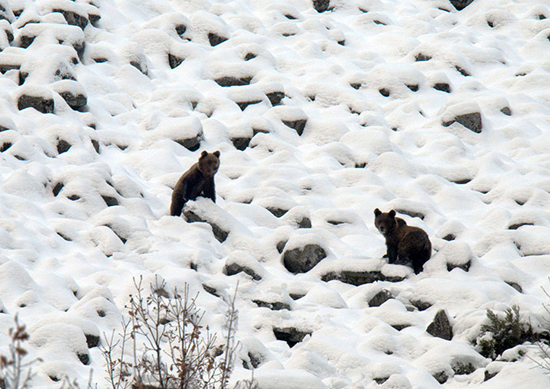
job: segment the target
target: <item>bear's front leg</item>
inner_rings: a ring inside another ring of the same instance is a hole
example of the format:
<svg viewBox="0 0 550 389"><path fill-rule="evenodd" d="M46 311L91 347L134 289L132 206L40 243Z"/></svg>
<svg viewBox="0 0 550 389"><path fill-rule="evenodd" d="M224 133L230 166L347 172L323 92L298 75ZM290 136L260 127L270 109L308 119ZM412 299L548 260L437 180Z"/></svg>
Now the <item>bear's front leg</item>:
<svg viewBox="0 0 550 389"><path fill-rule="evenodd" d="M397 260L398 255L397 246L392 244L387 244L387 253L386 255L388 259L388 263L395 263Z"/></svg>
<svg viewBox="0 0 550 389"><path fill-rule="evenodd" d="M215 187L214 179L212 178L205 183L203 190L203 195L206 197L211 199L214 203L216 202Z"/></svg>

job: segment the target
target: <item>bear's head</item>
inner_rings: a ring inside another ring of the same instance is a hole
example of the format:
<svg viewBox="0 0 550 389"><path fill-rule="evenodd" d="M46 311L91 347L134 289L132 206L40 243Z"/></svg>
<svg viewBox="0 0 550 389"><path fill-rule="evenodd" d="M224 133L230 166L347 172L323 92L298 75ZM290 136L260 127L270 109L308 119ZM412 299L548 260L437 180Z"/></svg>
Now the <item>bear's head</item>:
<svg viewBox="0 0 550 389"><path fill-rule="evenodd" d="M397 225L396 217L396 211L392 210L386 213L381 212L377 207L374 211L375 217L375 225L376 227L382 235L387 236L393 233Z"/></svg>
<svg viewBox="0 0 550 389"><path fill-rule="evenodd" d="M209 177L213 177L218 170L220 161L219 159L220 151L216 151L212 153L208 153L207 151L203 151L200 156L198 162L198 167L201 173L205 176Z"/></svg>

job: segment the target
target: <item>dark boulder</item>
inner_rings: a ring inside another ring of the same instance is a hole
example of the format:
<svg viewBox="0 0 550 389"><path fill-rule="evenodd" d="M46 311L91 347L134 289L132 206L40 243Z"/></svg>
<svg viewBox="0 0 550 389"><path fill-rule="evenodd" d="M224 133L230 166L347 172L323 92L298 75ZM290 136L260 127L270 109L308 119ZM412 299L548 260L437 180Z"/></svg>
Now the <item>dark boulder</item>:
<svg viewBox="0 0 550 389"><path fill-rule="evenodd" d="M326 11L329 10L330 10L330 0L313 0L313 6L317 12L321 13Z"/></svg>
<svg viewBox="0 0 550 389"><path fill-rule="evenodd" d="M441 338L447 340L452 340L453 336L453 330L447 315L444 310L440 310L436 314L432 323L428 327L426 331L433 336Z"/></svg>
<svg viewBox="0 0 550 389"><path fill-rule="evenodd" d="M212 47L216 46L228 40L229 39L225 37L217 34L215 33L209 33L208 36L209 42Z"/></svg>
<svg viewBox="0 0 550 389"><path fill-rule="evenodd" d="M473 2L473 0L450 0L451 4L455 7L456 10L461 11Z"/></svg>
<svg viewBox="0 0 550 389"><path fill-rule="evenodd" d="M191 151L195 151L199 149L200 148L200 144L203 137L202 133L200 133L195 136L191 138L183 139L178 139L174 140L174 141L187 149Z"/></svg>
<svg viewBox="0 0 550 389"><path fill-rule="evenodd" d="M307 119L300 119L298 120L283 120L283 123L287 126L296 130L296 131L300 136L302 135L304 130L307 123Z"/></svg>
<svg viewBox="0 0 550 389"><path fill-rule="evenodd" d="M199 222L204 222L210 225L212 228L213 233L217 240L222 243L228 238L229 232L224 230L214 223L210 221L204 219L200 217L192 211L188 209L184 209L183 213L188 223Z"/></svg>
<svg viewBox="0 0 550 389"><path fill-rule="evenodd" d="M283 262L285 267L289 272L296 273L303 273L307 272L317 265L322 260L327 256L326 250L317 244L308 244L303 247L283 251Z"/></svg>
<svg viewBox="0 0 550 389"><path fill-rule="evenodd" d="M215 80L216 83L222 87L239 86L249 85L252 79L252 77L240 77L240 78L229 76L225 76Z"/></svg>
<svg viewBox="0 0 550 389"><path fill-rule="evenodd" d="M79 14L74 12L61 9L54 9L53 12L58 12L62 14L69 25L73 25L78 27L84 30L84 29L88 24L88 18Z"/></svg>
<svg viewBox="0 0 550 389"><path fill-rule="evenodd" d="M64 92L60 92L59 94L72 109L76 111L81 111L87 104L87 96L81 93L76 93L76 94L70 91L66 91Z"/></svg>
<svg viewBox="0 0 550 389"><path fill-rule="evenodd" d="M339 271L335 271L329 272L321 276L321 279L326 282L336 280L349 284L357 286L373 283L377 281L400 282L405 278L403 277L397 277L399 276L391 277L385 276L381 271L375 270L370 271L366 270L362 271L341 270Z"/></svg>
<svg viewBox="0 0 550 389"><path fill-rule="evenodd" d="M54 102L53 98L47 98L40 96L36 96L24 94L19 97L18 102L18 109L21 110L31 107L44 114L49 113L54 113Z"/></svg>
<svg viewBox="0 0 550 389"><path fill-rule="evenodd" d="M443 126L447 127L451 125L456 122L460 123L465 127L476 133L481 133L482 127L482 118L480 112L475 112L456 116L455 118L449 121L443 122Z"/></svg>
<svg viewBox="0 0 550 389"><path fill-rule="evenodd" d="M168 55L168 62L171 69L173 69L179 66L184 60L184 58L179 57L170 53Z"/></svg>
<svg viewBox="0 0 550 389"><path fill-rule="evenodd" d="M374 297L369 300L369 307L378 307L385 303L387 301L394 298L393 297L392 295L389 291L385 290L381 290L383 291L378 292Z"/></svg>
<svg viewBox="0 0 550 389"><path fill-rule="evenodd" d="M285 341L291 348L298 343L302 342L306 335L311 335L312 332L299 330L295 328L291 327L284 328L273 328L273 332L277 340Z"/></svg>

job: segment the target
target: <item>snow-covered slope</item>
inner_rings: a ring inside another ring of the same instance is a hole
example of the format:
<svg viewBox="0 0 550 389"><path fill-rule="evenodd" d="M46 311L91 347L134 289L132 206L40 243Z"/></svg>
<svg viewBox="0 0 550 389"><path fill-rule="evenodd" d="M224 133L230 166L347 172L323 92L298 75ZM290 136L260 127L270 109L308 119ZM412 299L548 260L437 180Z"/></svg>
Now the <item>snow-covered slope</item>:
<svg viewBox="0 0 550 389"><path fill-rule="evenodd" d="M492 362L478 354L472 346L489 309L500 312L515 304L536 329L548 325L549 316L544 309L550 264L550 8L538 0L476 0L459 12L448 0L331 0L327 8L307 0L74 0L0 0L0 146L0 296L4 314L0 315L1 343L5 351L14 314L29 327L31 355L44 360L34 365L34 387L60 387L50 377L70 376L85 382L92 368L98 387L104 388L104 361L97 347L87 348L86 335L99 336L118 328L135 277L163 277L171 288L189 284L213 329L221 328L229 299L239 282L237 298L239 351L233 379L249 378L251 364L261 388L430 388L443 387L549 388L550 380L528 357ZM396 210L410 223L428 231L435 251L420 276L405 266L386 264L384 239L373 227L373 209ZM195 162L202 150L221 150L221 167L216 177L217 203L201 198L188 206L229 234L216 237L207 223L192 223L168 215L171 192L179 176ZM317 244L327 256L309 272L293 274L284 267L282 253ZM451 342L429 334L425 330L442 309L454 328ZM275 337L278 330L291 328L308 335L293 347ZM394 297L377 307L368 304L381 290ZM475 371L458 375L458 367L471 365ZM525 348L536 360L537 348ZM86 366L78 356L89 356Z"/></svg>

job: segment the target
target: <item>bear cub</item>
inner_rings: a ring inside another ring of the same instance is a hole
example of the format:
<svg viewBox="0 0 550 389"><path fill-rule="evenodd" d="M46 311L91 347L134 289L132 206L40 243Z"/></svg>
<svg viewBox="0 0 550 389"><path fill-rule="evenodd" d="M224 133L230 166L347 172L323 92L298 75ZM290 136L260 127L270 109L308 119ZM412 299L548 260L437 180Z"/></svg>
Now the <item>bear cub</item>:
<svg viewBox="0 0 550 389"><path fill-rule="evenodd" d="M412 226L408 226L403 219L396 217L396 212L393 210L387 213L381 212L377 207L374 211L375 217L375 225L381 234L385 237L387 249L387 256L390 263L396 263L399 259L399 263L405 264L411 262L414 270L415 274L419 274L423 269L423 264L430 259L432 247L428 236L426 232L420 228Z"/></svg>
<svg viewBox="0 0 550 389"><path fill-rule="evenodd" d="M198 196L210 198L215 203L215 191L214 176L218 170L220 161L219 158L221 152L217 151L210 153L203 151L200 156L198 162L193 165L180 177L175 186L172 195L170 210L171 216L180 216L184 206L188 200L195 200Z"/></svg>

